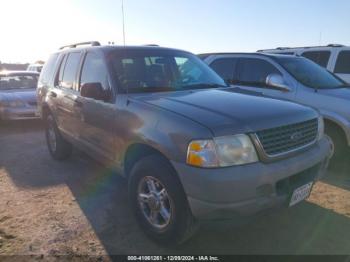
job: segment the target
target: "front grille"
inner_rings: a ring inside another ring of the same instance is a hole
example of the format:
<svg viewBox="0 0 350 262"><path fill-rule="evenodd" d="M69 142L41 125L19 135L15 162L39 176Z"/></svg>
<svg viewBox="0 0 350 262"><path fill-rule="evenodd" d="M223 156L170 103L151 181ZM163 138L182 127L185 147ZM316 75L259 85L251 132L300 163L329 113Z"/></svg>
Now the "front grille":
<svg viewBox="0 0 350 262"><path fill-rule="evenodd" d="M266 155L271 157L299 149L304 147L310 144L316 140L318 132L318 119L312 119L312 120L270 129L263 130L256 133L257 136Z"/></svg>

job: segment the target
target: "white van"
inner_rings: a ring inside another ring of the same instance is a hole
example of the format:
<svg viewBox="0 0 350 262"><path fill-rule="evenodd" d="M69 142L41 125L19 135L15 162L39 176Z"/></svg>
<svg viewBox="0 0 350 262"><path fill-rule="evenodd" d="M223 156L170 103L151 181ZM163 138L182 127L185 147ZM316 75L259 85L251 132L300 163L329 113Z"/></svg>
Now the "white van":
<svg viewBox="0 0 350 262"><path fill-rule="evenodd" d="M350 46L346 46L334 44L331 44L326 46L306 47L293 48L283 47L276 48L276 49L261 50L257 51L259 52L290 55L299 55L307 58L315 62L330 71L334 73L345 81L350 83Z"/></svg>

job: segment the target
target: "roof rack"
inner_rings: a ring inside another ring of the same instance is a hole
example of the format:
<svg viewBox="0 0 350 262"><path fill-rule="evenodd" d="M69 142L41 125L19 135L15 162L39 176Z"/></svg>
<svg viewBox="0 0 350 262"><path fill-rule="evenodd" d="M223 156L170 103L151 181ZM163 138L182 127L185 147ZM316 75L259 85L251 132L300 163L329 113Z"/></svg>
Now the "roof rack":
<svg viewBox="0 0 350 262"><path fill-rule="evenodd" d="M344 45L338 44L328 44L327 47L344 47Z"/></svg>
<svg viewBox="0 0 350 262"><path fill-rule="evenodd" d="M159 47L159 45L155 44L146 44L143 46L150 46Z"/></svg>
<svg viewBox="0 0 350 262"><path fill-rule="evenodd" d="M84 45L98 46L102 46L101 45L98 41L89 41L85 42L82 42L68 45L60 47L59 50L61 50L65 48L76 48L77 46Z"/></svg>
<svg viewBox="0 0 350 262"><path fill-rule="evenodd" d="M297 49L301 48L308 49L314 48L331 47L345 47L344 45L338 44L327 44L329 45L321 46L312 46L296 47L278 47L274 49L266 49L258 50L257 52L269 51L278 50L282 50Z"/></svg>

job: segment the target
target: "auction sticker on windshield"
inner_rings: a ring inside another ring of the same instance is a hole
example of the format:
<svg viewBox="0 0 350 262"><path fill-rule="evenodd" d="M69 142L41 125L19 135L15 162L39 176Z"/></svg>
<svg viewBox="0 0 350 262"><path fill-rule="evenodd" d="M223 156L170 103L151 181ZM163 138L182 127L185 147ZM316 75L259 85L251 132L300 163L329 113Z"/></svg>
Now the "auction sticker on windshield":
<svg viewBox="0 0 350 262"><path fill-rule="evenodd" d="M294 191L292 196L291 199L289 206L293 206L298 203L305 199L310 195L313 183L314 182L311 182L307 184L300 187L295 190Z"/></svg>

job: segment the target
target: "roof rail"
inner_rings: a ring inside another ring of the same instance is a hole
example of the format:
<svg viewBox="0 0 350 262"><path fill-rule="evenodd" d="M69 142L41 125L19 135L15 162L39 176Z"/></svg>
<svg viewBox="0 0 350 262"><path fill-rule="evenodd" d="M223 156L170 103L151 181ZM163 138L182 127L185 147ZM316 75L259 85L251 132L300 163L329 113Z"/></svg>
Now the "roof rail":
<svg viewBox="0 0 350 262"><path fill-rule="evenodd" d="M327 47L344 47L344 45L338 44L328 44Z"/></svg>
<svg viewBox="0 0 350 262"><path fill-rule="evenodd" d="M147 44L143 46L150 46L159 47L159 45L155 44Z"/></svg>
<svg viewBox="0 0 350 262"><path fill-rule="evenodd" d="M280 50L290 49L290 47L278 47L275 49Z"/></svg>
<svg viewBox="0 0 350 262"><path fill-rule="evenodd" d="M61 50L65 48L75 48L80 45L85 45L98 46L102 45L97 41L88 41L86 42L82 42L68 45L60 47L59 50Z"/></svg>

